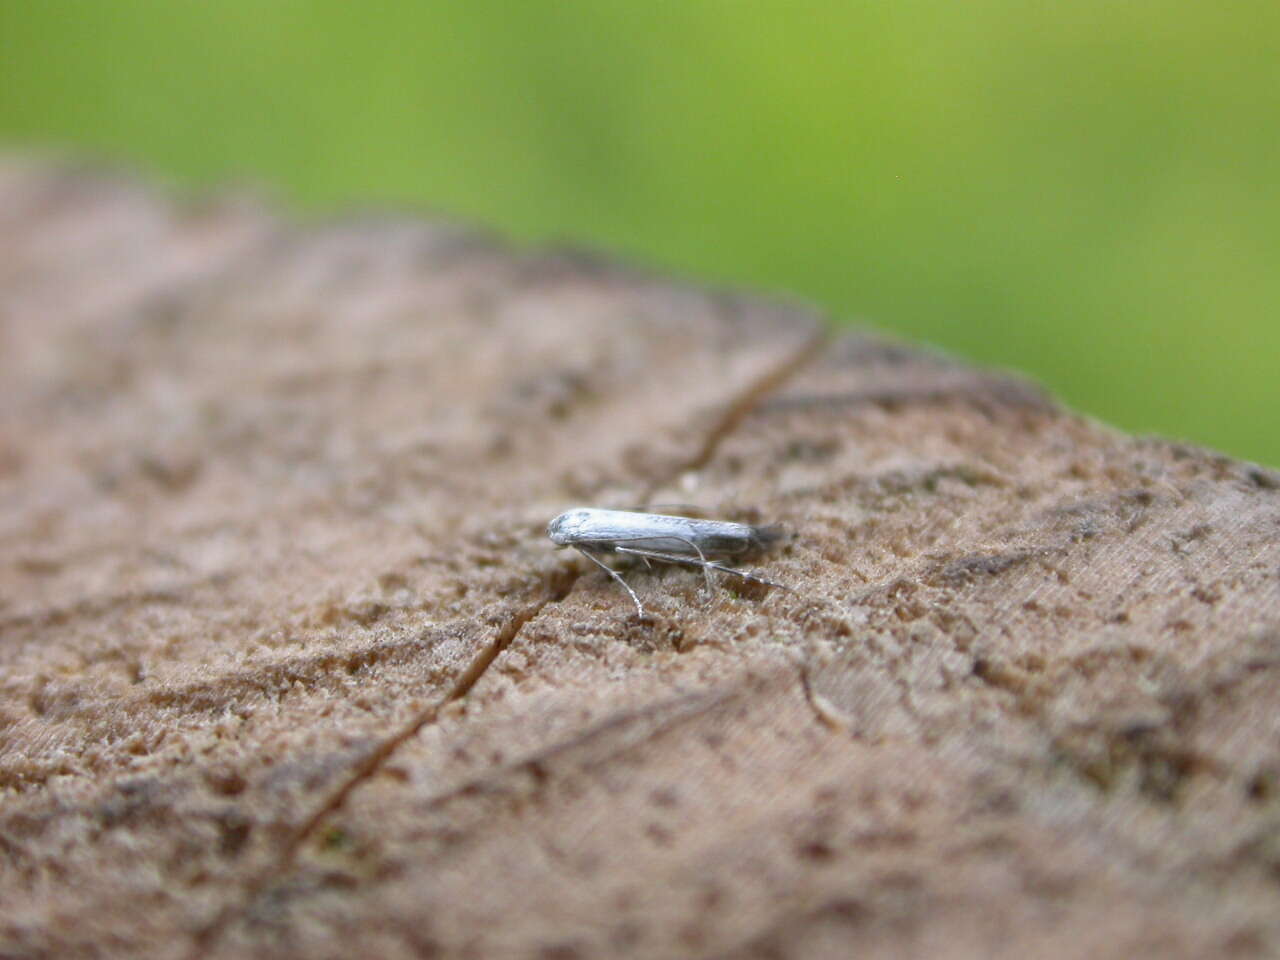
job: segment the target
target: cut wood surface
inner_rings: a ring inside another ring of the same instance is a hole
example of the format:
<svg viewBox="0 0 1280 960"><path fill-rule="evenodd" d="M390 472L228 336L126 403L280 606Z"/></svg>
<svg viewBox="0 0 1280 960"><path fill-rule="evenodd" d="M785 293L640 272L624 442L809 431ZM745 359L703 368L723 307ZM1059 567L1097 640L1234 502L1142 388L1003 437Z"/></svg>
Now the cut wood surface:
<svg viewBox="0 0 1280 960"><path fill-rule="evenodd" d="M580 255L518 252L450 225L383 216L298 226L245 199L179 200L117 177L9 160L0 180L0 956L701 958L1274 956L1280 949L1280 476L1175 442L1127 437L1061 408L1031 384L868 335L834 335L799 307L682 284ZM790 538L752 566L792 591L722 581L711 594L695 569L628 570L649 615L642 621L617 583L545 539L546 521L566 507L693 503L717 518L784 523Z"/></svg>

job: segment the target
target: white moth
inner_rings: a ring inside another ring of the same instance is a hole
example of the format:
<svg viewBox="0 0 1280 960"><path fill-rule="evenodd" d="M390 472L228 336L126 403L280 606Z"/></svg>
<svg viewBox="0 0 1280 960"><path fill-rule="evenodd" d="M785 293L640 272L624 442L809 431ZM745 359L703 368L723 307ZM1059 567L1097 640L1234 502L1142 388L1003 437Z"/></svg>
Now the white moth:
<svg viewBox="0 0 1280 960"><path fill-rule="evenodd" d="M599 558L605 553L640 557L647 565L652 561L692 565L702 569L709 590L713 589L712 570L755 582L787 589L783 584L724 566L716 561L741 556L764 549L781 539L779 527L697 519L679 516L594 508L576 508L556 516L548 525L547 536L559 547L573 547L606 572L626 589L642 618L645 612L636 594L620 575Z"/></svg>

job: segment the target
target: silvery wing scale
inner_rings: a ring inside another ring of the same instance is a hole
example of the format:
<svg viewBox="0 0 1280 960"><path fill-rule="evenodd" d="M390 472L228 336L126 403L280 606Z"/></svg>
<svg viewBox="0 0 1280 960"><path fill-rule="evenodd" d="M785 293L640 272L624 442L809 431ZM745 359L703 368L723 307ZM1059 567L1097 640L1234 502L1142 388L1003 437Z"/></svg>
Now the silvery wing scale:
<svg viewBox="0 0 1280 960"><path fill-rule="evenodd" d="M550 539L560 547L573 547L604 570L628 591L641 617L645 614L638 597L619 574L600 560L598 555L612 553L639 557L647 563L654 561L699 566L703 571L709 590L712 586L710 571L714 570L755 582L786 588L782 584L724 566L716 560L736 557L766 548L782 537L778 527L699 519L680 516L595 508L575 508L559 515L550 522L547 532Z"/></svg>

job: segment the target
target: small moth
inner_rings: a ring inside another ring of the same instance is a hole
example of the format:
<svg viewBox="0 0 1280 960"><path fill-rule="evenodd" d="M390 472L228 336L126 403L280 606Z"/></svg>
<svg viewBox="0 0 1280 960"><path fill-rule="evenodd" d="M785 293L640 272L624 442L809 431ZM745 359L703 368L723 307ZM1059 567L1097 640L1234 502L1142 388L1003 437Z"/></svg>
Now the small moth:
<svg viewBox="0 0 1280 960"><path fill-rule="evenodd" d="M637 595L619 574L600 559L600 555L613 553L642 558L647 567L652 561L698 566L702 569L709 590L715 588L710 574L712 570L755 582L787 589L783 584L724 566L716 560L738 557L764 549L781 539L781 530L776 526L764 526L631 511L594 508L576 508L558 515L548 524L547 535L559 547L573 547L615 579L629 594L640 616L644 617L644 609Z"/></svg>

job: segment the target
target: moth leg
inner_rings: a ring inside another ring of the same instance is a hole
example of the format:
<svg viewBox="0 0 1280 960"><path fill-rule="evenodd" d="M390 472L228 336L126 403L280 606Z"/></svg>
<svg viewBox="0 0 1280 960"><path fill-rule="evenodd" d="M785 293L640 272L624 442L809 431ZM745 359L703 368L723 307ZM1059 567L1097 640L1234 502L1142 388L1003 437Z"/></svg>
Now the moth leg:
<svg viewBox="0 0 1280 960"><path fill-rule="evenodd" d="M786 585L757 575L726 567L713 561L699 560L675 554L669 554L651 551L645 551L619 546L614 548L618 552L648 557L665 562L678 563L695 566L705 567L746 580L790 591L793 589Z"/></svg>
<svg viewBox="0 0 1280 960"><path fill-rule="evenodd" d="M584 548L575 546L579 553L601 568L622 586L630 596L636 607L638 614L642 619L645 615L641 602L635 592L617 572L597 558L594 554Z"/></svg>
<svg viewBox="0 0 1280 960"><path fill-rule="evenodd" d="M710 572L713 566L707 559L701 548L697 544L690 540L683 538L679 538L696 552L699 558L708 592L709 597L714 597L715 593L715 585Z"/></svg>
<svg viewBox="0 0 1280 960"><path fill-rule="evenodd" d="M684 543L698 555L699 560L695 562L689 557L689 563L701 566L709 597L715 595L715 584L709 570L715 568L714 564L708 561L702 549L694 542L686 538L675 536L670 536L663 539L674 540ZM637 548L614 547L619 551L640 557L646 565L646 569L650 567L650 558L663 560L667 560L667 554L655 551L649 551Z"/></svg>

